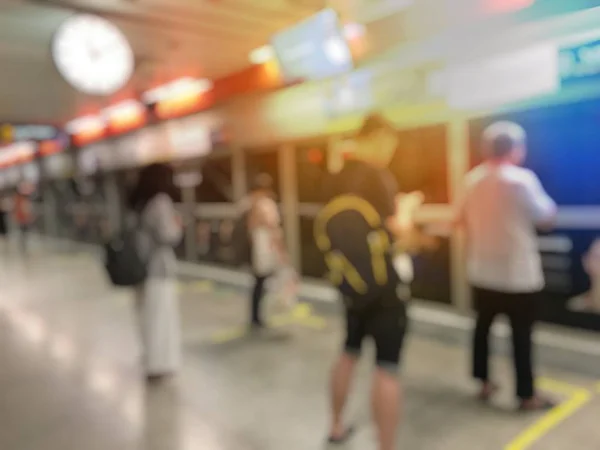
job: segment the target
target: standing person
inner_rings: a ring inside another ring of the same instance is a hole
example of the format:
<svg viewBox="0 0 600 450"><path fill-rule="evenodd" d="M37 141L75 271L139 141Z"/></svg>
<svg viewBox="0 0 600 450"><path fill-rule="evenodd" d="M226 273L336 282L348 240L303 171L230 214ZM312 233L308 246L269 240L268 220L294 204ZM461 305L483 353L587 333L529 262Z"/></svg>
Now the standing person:
<svg viewBox="0 0 600 450"><path fill-rule="evenodd" d="M8 199L2 197L0 200L0 248L5 251L8 249L8 234L9 229L8 220L9 212Z"/></svg>
<svg viewBox="0 0 600 450"><path fill-rule="evenodd" d="M251 246L251 266L254 277L254 284L251 295L250 324L252 329L261 329L265 327L265 323L261 313L261 307L265 292L265 285L269 277L273 275L279 266L287 263L287 256L284 243L280 215L273 190L273 180L268 174L262 173L257 176L252 186L248 204L248 227Z"/></svg>
<svg viewBox="0 0 600 450"><path fill-rule="evenodd" d="M542 266L537 242L536 227L550 228L556 215L556 204L545 192L540 182L534 173L520 166L526 154L526 134L521 126L508 122L499 122L490 126L484 131L482 144L485 161L468 174L459 219L466 232L468 276L473 289L477 317L473 345L473 376L481 382L480 398L487 401L498 388L489 378L488 360L489 356L489 332L495 317L501 314L507 315L511 323L514 361L516 377L516 392L522 410L546 409L552 407L553 403L537 394L534 388L534 375L532 365L532 332L536 316L536 302L544 285Z"/></svg>
<svg viewBox="0 0 600 450"><path fill-rule="evenodd" d="M174 204L177 192L173 179L173 169L165 164L153 164L142 169L137 183L129 199L129 205L139 218L139 229L144 231L140 239L140 251L148 262L148 276L143 285L139 286L136 293L137 312L141 335L144 368L149 381L158 381L167 376L176 374L181 363L181 330L176 279L176 271L177 263L174 248L182 238L182 223Z"/></svg>
<svg viewBox="0 0 600 450"><path fill-rule="evenodd" d="M18 188L15 196L14 209L15 220L19 228L21 250L23 255L27 254L28 248L28 236L33 219L32 203L30 197L32 190L28 184L23 183Z"/></svg>
<svg viewBox="0 0 600 450"><path fill-rule="evenodd" d="M375 115L367 118L357 137L357 154L345 163L339 174L332 180L328 195L331 199L318 215L315 224L315 239L327 262L330 279L343 296L346 310L346 337L343 351L333 368L331 379L331 423L329 434L329 443L344 443L354 430L344 425L343 413L363 341L368 336L374 340L376 351L376 370L373 378L371 395L373 416L376 424L380 450L391 450L395 448L397 426L400 420L401 387L398 375L399 364L407 323L406 304L410 297L409 280L402 280L394 266L394 243L396 233L400 236L413 226L411 219L397 217L397 207L408 199L412 202L416 196L399 197L392 174L385 167L398 143L396 131L380 117ZM361 161L361 157L368 157L370 162ZM403 213L413 213L402 206Z"/></svg>

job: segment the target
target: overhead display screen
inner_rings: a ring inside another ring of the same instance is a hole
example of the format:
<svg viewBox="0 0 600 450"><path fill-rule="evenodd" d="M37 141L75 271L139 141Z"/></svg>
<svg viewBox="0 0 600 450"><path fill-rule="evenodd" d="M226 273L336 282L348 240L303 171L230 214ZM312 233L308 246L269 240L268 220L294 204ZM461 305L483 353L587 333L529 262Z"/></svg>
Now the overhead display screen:
<svg viewBox="0 0 600 450"><path fill-rule="evenodd" d="M327 78L347 72L353 68L352 56L348 45L342 33L337 13L332 9L326 9L288 29L282 31L273 36L271 42L278 60L286 82L299 82Z"/></svg>

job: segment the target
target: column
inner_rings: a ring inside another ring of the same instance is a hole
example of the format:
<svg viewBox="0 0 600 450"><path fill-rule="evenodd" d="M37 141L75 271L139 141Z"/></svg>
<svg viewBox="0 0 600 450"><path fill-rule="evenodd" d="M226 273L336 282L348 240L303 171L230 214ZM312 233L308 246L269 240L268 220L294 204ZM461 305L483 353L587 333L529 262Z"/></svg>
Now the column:
<svg viewBox="0 0 600 450"><path fill-rule="evenodd" d="M195 220L196 194L194 186L182 186L181 190L182 194L183 209L185 229L184 242L184 248L185 260L192 261L196 259L195 232Z"/></svg>
<svg viewBox="0 0 600 450"><path fill-rule="evenodd" d="M469 137L468 122L465 117L454 117L448 124L447 138L449 181L449 190L451 203L456 206L458 200L462 194L464 178L469 169ZM467 280L466 268L465 237L463 232L459 230L454 230L450 241L451 261L451 284L453 304L460 310L466 312L471 308L471 292Z"/></svg>
<svg viewBox="0 0 600 450"><path fill-rule="evenodd" d="M245 164L244 149L236 144L232 150L232 184L234 197L234 201L237 202L241 200L247 193L247 181Z"/></svg>
<svg viewBox="0 0 600 450"><path fill-rule="evenodd" d="M297 185L297 168L295 150L294 145L284 145L279 148L279 179L281 195L281 205L285 239L286 245L290 256L290 260L293 266L296 270L300 271L300 223Z"/></svg>

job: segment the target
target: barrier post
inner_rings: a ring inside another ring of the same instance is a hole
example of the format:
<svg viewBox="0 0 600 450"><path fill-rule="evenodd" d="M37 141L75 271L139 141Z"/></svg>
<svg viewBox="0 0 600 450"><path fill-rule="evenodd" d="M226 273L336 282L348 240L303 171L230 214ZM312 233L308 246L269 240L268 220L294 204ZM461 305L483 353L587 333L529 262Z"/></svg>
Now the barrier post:
<svg viewBox="0 0 600 450"><path fill-rule="evenodd" d="M296 270L300 271L300 226L297 177L296 150L294 146L286 144L281 146L278 151L279 153L279 179L281 195L281 206L285 241L287 249L289 253L291 263Z"/></svg>
<svg viewBox="0 0 600 450"><path fill-rule="evenodd" d="M247 183L245 165L244 149L238 145L235 145L232 149L232 184L234 199L235 203L239 201L247 194Z"/></svg>
<svg viewBox="0 0 600 450"><path fill-rule="evenodd" d="M451 119L448 124L447 140L449 181L449 190L451 203L454 207L455 213L457 204L463 192L464 179L469 169L469 137L468 122L466 118L458 116ZM471 309L471 292L467 281L465 243L464 231L454 230L450 239L451 275L451 283L452 303L461 311L466 312Z"/></svg>

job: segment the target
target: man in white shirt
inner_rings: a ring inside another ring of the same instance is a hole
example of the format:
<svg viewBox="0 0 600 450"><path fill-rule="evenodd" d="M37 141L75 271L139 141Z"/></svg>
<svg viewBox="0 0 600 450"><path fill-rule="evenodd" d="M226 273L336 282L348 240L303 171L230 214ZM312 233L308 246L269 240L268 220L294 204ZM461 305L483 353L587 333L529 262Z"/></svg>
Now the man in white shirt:
<svg viewBox="0 0 600 450"><path fill-rule="evenodd" d="M517 380L517 395L522 410L545 409L554 405L535 394L532 364L532 331L535 320L537 297L545 285L535 229L551 227L556 214L556 204L545 192L539 180L534 173L520 166L526 153L525 132L519 125L508 122L497 122L485 130L482 144L485 162L473 169L467 176L464 197L460 205L459 220L466 232L468 277L473 288L475 308L478 314L474 338L473 365L473 376L482 382L481 399L488 400L498 387L488 378L489 332L494 319L499 314L508 315L512 329L515 369Z"/></svg>

